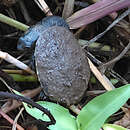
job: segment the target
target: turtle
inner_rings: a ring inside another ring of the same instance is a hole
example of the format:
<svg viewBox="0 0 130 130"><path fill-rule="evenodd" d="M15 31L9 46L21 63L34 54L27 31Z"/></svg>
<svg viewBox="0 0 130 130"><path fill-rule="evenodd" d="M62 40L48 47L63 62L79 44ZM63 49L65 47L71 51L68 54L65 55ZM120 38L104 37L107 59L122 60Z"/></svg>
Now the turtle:
<svg viewBox="0 0 130 130"><path fill-rule="evenodd" d="M68 106L79 103L83 97L88 87L88 83L90 76L90 69L86 55L83 49L79 45L77 40L69 29L68 25L64 19L58 16L51 16L47 17L37 24L29 29L27 33L25 33L25 35L20 38L20 41L22 41L21 45L19 44L19 48L27 47L31 47L32 43L36 42L34 57L35 56L36 69L39 81L44 93L50 100L64 104Z"/></svg>

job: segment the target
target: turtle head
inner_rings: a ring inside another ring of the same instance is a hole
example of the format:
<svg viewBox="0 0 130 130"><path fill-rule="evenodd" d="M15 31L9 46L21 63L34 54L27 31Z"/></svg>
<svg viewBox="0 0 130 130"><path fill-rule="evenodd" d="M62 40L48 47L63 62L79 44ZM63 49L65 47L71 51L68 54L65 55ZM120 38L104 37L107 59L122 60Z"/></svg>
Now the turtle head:
<svg viewBox="0 0 130 130"><path fill-rule="evenodd" d="M63 27L67 29L69 29L69 27L65 20L62 18L58 16L49 16L42 19L42 20L35 25L29 28L27 32L25 32L25 34L19 38L18 44L17 47L18 50L24 50L26 48L30 48L35 42L38 38L40 34L44 32L44 31L50 27L55 26L59 26Z"/></svg>

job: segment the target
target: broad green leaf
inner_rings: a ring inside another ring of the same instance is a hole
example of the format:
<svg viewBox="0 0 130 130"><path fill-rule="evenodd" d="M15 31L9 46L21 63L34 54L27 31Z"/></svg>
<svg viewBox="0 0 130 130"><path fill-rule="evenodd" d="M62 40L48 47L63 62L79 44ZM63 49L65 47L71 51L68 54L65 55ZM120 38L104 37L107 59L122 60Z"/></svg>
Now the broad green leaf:
<svg viewBox="0 0 130 130"><path fill-rule="evenodd" d="M77 130L77 125L75 117L70 114L68 110L68 109L65 108L57 104L50 102L42 101L38 101L40 102L35 102L47 109L50 110L51 114L53 115L56 121L56 124L54 125L50 125L49 128L51 130ZM28 106L26 102L25 104L23 101L23 104L25 108L26 111L32 116L37 119L40 119L44 121L50 121L49 117L45 114L43 114L43 112L38 109L34 107ZM22 94L17 91L13 90L16 94L23 96Z"/></svg>
<svg viewBox="0 0 130 130"><path fill-rule="evenodd" d="M104 130L127 130L127 129L122 127L118 125L112 124L104 124L103 127Z"/></svg>
<svg viewBox="0 0 130 130"><path fill-rule="evenodd" d="M99 130L104 123L107 118L118 110L130 97L130 84L123 86L114 90L107 92L106 93L99 96L98 96L88 103L81 111L77 117L77 122L79 130Z"/></svg>
<svg viewBox="0 0 130 130"><path fill-rule="evenodd" d="M77 130L77 126L75 117L70 114L68 110L68 109L65 108L57 104L49 102L42 101L38 101L40 102L36 102L40 105L49 110L50 110L51 114L53 115L56 121L56 124L54 125L50 125L48 128L51 130ZM23 103L27 112L34 117L34 118L43 120L44 121L50 121L49 117L45 114L43 114L43 112L38 109L34 107L33 108L29 107L26 103Z"/></svg>

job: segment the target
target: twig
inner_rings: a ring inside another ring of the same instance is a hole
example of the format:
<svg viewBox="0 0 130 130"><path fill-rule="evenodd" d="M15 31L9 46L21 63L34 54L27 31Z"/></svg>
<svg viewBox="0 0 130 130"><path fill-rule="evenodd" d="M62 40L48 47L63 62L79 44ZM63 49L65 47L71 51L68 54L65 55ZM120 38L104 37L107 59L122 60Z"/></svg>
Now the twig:
<svg viewBox="0 0 130 130"><path fill-rule="evenodd" d="M106 70L106 66L107 67L116 62L120 60L126 53L130 48L130 43L128 43L128 44L125 48L117 57L110 61L100 66L100 70L101 69L105 68Z"/></svg>
<svg viewBox="0 0 130 130"><path fill-rule="evenodd" d="M34 0L41 10L48 16L53 15L50 9L44 0Z"/></svg>
<svg viewBox="0 0 130 130"><path fill-rule="evenodd" d="M0 81L1 81L5 84L3 85L7 85L6 86L12 93L12 88L8 85L4 79L0 77Z"/></svg>
<svg viewBox="0 0 130 130"><path fill-rule="evenodd" d="M12 77L5 72L1 70L0 71L0 79L11 92L12 92L12 88L18 91L21 91L21 89L15 82Z"/></svg>
<svg viewBox="0 0 130 130"><path fill-rule="evenodd" d="M87 96L96 95L102 94L106 92L106 90L95 90L91 91L87 91L86 94Z"/></svg>
<svg viewBox="0 0 130 130"><path fill-rule="evenodd" d="M12 130L16 130L16 126L18 119L23 111L24 109L24 108L23 106L17 115L13 123L13 125Z"/></svg>
<svg viewBox="0 0 130 130"><path fill-rule="evenodd" d="M65 0L64 7L63 11L62 16L65 20L67 18L71 15L72 15L74 7L74 4L75 0Z"/></svg>
<svg viewBox="0 0 130 130"><path fill-rule="evenodd" d="M97 66L94 66L94 65L90 60L88 57L88 63L89 61L90 68L93 73L103 86L106 90L110 91L110 90L114 89L114 87L107 77L103 74L102 76L101 72L95 67Z"/></svg>
<svg viewBox="0 0 130 130"><path fill-rule="evenodd" d="M91 60L92 58L92 62L93 61L98 65L102 64L102 62L100 61L93 55L89 52L87 52L88 55Z"/></svg>
<svg viewBox="0 0 130 130"><path fill-rule="evenodd" d="M69 108L76 114L78 115L80 113L80 109L78 109L75 105L71 105Z"/></svg>
<svg viewBox="0 0 130 130"><path fill-rule="evenodd" d="M8 69L2 69L3 71L9 74L24 74L26 73L22 70L18 70Z"/></svg>
<svg viewBox="0 0 130 130"><path fill-rule="evenodd" d="M4 35L0 35L0 38L7 38L16 39L16 35L18 35L18 32L13 32L15 33L11 33Z"/></svg>
<svg viewBox="0 0 130 130"><path fill-rule="evenodd" d="M5 52L0 51L0 58L4 59L5 60L10 63L11 63L20 68L24 70L29 73L34 75L36 73L29 68L29 67L22 62L18 60L12 56Z"/></svg>
<svg viewBox="0 0 130 130"><path fill-rule="evenodd" d="M115 20L114 19L113 23L108 26L105 31L99 34L92 39L87 42L86 45L83 46L83 48L87 47L89 43L90 44L91 44L96 41L100 38L113 27L120 21L129 14L130 14L130 8L127 10L122 14Z"/></svg>
<svg viewBox="0 0 130 130"><path fill-rule="evenodd" d="M45 108L38 104L34 102L32 102L34 101L26 97L24 97L19 95L6 92L0 92L0 97L9 98L17 100L23 102L30 104L32 107L35 107L40 110L47 115L50 119L50 121L49 122L43 121L47 127L48 126L56 123L55 119L54 118L51 114L50 111L49 111Z"/></svg>
<svg viewBox="0 0 130 130"><path fill-rule="evenodd" d="M88 63L89 61L90 68L93 73L103 86L107 91L111 91L111 90L115 89L115 88L106 76L101 74L101 73L94 65L90 60L88 57ZM124 108L122 107L123 112L124 110Z"/></svg>
<svg viewBox="0 0 130 130"><path fill-rule="evenodd" d="M16 100L11 100L10 102L10 100L6 102L1 108L4 113L7 113L21 106L22 104L22 103ZM22 92L21 92L24 96L25 97L33 98L34 97L41 92L41 87L37 88L36 88L32 90L26 90Z"/></svg>
<svg viewBox="0 0 130 130"><path fill-rule="evenodd" d="M124 84L128 84L128 82L121 76L112 69L111 70L110 74L114 77L118 79L118 80ZM93 60L92 61L98 65L100 65L104 64L100 61L89 52L87 52L89 58Z"/></svg>
<svg viewBox="0 0 130 130"><path fill-rule="evenodd" d="M12 125L14 121L6 114L5 113L1 111L1 108L0 110L0 114L7 120L8 120ZM18 124L16 124L17 129L20 130L24 130L24 128L23 128Z"/></svg>
<svg viewBox="0 0 130 130"><path fill-rule="evenodd" d="M111 69L110 72L111 75L118 80L124 84L128 84L128 81L127 81L121 76L116 72L115 71Z"/></svg>

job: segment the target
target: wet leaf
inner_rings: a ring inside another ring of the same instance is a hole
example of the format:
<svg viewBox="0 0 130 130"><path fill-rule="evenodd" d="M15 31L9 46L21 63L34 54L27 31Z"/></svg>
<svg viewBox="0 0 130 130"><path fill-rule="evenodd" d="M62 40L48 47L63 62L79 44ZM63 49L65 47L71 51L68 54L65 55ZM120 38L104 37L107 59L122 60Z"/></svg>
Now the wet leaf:
<svg viewBox="0 0 130 130"><path fill-rule="evenodd" d="M77 117L77 121L79 129L82 130L99 130L107 118L114 113L127 101L130 96L130 84L123 86L114 90L107 92L106 93L99 96L95 98L91 101L82 109L80 113Z"/></svg>

